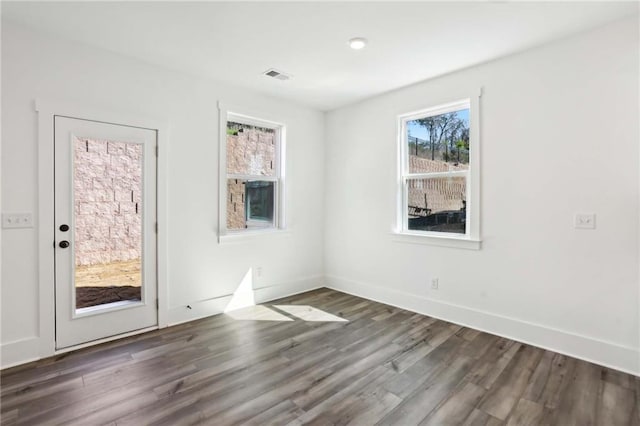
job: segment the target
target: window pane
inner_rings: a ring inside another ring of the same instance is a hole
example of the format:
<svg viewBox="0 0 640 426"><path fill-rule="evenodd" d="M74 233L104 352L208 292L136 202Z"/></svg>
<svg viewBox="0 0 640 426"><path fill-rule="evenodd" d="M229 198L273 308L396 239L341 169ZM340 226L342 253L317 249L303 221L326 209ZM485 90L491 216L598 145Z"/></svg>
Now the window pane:
<svg viewBox="0 0 640 426"><path fill-rule="evenodd" d="M440 178L418 179L409 179L407 183L408 187L408 230L414 230L465 234L466 228L466 177L442 177Z"/></svg>
<svg viewBox="0 0 640 426"><path fill-rule="evenodd" d="M74 220L76 309L124 301L141 301L142 267L143 162L143 148L140 144L79 137L74 140L73 196L75 213Z"/></svg>
<svg viewBox="0 0 640 426"><path fill-rule="evenodd" d="M273 218L274 194L274 182L264 181L250 181L246 183L246 195L247 203L246 207L247 217L249 221L255 221L272 222Z"/></svg>
<svg viewBox="0 0 640 426"><path fill-rule="evenodd" d="M275 145L276 133L274 129L258 127L229 121L227 124L227 174L233 174L274 176L276 167Z"/></svg>
<svg viewBox="0 0 640 426"><path fill-rule="evenodd" d="M469 156L469 109L462 109L457 111L408 121L406 127L407 131L406 138L409 157L409 173L441 172L452 170L468 170Z"/></svg>
<svg viewBox="0 0 640 426"><path fill-rule="evenodd" d="M249 228L262 228L274 226L274 206L275 182L271 181L250 181L238 179L227 179L227 229L234 230Z"/></svg>

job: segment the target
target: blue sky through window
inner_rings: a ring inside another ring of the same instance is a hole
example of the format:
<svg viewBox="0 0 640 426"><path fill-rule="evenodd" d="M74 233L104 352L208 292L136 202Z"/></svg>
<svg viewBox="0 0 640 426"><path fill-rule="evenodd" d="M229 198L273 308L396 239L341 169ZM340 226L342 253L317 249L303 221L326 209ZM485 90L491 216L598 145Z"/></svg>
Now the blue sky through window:
<svg viewBox="0 0 640 426"><path fill-rule="evenodd" d="M407 131L410 136L425 140L428 139L426 128L420 125L415 121L407 121ZM465 122L467 127L469 127L469 109L463 109L456 112L457 117L461 119Z"/></svg>

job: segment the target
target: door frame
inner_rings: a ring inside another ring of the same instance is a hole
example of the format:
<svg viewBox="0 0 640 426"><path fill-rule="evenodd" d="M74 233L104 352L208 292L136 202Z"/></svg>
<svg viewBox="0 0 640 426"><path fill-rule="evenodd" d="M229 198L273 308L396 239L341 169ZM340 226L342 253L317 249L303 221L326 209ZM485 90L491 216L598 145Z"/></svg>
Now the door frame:
<svg viewBox="0 0 640 426"><path fill-rule="evenodd" d="M169 135L169 125L167 121L141 116L137 113L124 111L115 111L89 105L59 101L35 99L35 107L38 117L38 243L39 319L39 354L41 358L116 339L129 335L139 334L157 328L168 327L167 280L167 180L167 150ZM158 322L157 326L99 340L59 350L55 349L55 269L54 244L55 238L54 215L54 116L60 116L121 125L139 127L157 131L157 213L157 274Z"/></svg>

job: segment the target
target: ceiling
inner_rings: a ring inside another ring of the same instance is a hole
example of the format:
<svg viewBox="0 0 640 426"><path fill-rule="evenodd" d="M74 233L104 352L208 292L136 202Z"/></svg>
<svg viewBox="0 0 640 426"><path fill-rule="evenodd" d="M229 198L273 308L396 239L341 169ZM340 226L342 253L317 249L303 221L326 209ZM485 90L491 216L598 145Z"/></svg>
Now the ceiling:
<svg viewBox="0 0 640 426"><path fill-rule="evenodd" d="M247 88L323 110L334 109L384 92L510 54L638 13L638 2L351 2L10 2L2 1L2 18L34 29L141 59L150 63ZM290 81L281 81L261 75L270 67L294 75ZM350 50L346 40L357 36L368 38L370 44L361 51Z"/></svg>

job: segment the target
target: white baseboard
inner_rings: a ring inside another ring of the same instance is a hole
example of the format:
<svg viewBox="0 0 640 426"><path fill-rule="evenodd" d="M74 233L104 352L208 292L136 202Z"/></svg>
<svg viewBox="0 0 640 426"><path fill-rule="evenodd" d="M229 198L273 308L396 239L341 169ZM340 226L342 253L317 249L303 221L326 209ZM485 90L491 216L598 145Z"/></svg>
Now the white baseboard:
<svg viewBox="0 0 640 426"><path fill-rule="evenodd" d="M262 287L255 289L256 303L263 303L277 299L286 297L313 290L324 287L324 276L318 275L280 284L278 285Z"/></svg>
<svg viewBox="0 0 640 426"><path fill-rule="evenodd" d="M40 359L40 339L34 336L16 341L4 343L0 346L0 369L10 368L11 367Z"/></svg>
<svg viewBox="0 0 640 426"><path fill-rule="evenodd" d="M389 288L367 284L333 276L325 276L325 286L332 289L397 307L489 333L556 352L635 375L640 377L640 352L638 348L629 347L529 322L492 313L439 301Z"/></svg>
<svg viewBox="0 0 640 426"><path fill-rule="evenodd" d="M188 305L170 308L168 314L168 322L169 326L175 325L223 313L233 298L233 294L229 294L201 301L193 302ZM271 285L253 289L253 297L256 304L316 289L324 286L323 276L313 276L275 285Z"/></svg>

